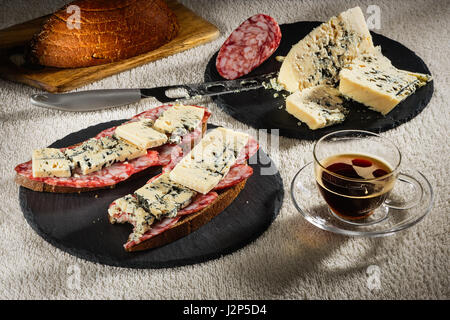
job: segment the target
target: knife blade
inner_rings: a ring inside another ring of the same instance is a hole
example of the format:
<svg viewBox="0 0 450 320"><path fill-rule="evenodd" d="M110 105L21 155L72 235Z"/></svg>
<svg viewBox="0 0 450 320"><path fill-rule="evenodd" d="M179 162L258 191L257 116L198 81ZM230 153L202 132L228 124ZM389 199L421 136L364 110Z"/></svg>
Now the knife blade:
<svg viewBox="0 0 450 320"><path fill-rule="evenodd" d="M186 84L148 88L122 89L106 89L83 91L55 94L49 93L37 94L33 94L30 99L31 103L36 106L67 111L79 112L100 110L124 105L134 103L146 98L153 97L162 103L178 101L200 97L221 95L263 88L266 82L277 76L277 72L266 74L249 78L242 79L210 82L195 84Z"/></svg>

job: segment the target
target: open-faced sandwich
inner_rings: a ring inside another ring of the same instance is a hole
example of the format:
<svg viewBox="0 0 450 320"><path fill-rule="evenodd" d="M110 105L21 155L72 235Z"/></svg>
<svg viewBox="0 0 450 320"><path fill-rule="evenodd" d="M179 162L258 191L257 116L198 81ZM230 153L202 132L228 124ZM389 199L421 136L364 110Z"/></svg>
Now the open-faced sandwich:
<svg viewBox="0 0 450 320"><path fill-rule="evenodd" d="M176 240L187 235L205 224L231 204L244 187L248 178L253 174L253 169L247 165L247 159L257 152L259 146L256 140L247 134L219 127L208 132L199 143L178 162L174 161L164 167L161 174L152 178L143 186L131 194L126 195L112 202L108 210L110 223L129 223L133 225L133 231L124 245L125 251L138 251L158 247Z"/></svg>
<svg viewBox="0 0 450 320"><path fill-rule="evenodd" d="M91 191L97 189L114 187L118 183L124 181L134 174L154 166L167 166L173 160L182 155L184 149L189 149L203 136L210 113L206 108L198 106L180 105L164 105L140 113L119 126L106 129L90 139L75 145L62 148L45 148L33 151L31 160L16 166L16 182L22 186L35 191L66 193Z"/></svg>

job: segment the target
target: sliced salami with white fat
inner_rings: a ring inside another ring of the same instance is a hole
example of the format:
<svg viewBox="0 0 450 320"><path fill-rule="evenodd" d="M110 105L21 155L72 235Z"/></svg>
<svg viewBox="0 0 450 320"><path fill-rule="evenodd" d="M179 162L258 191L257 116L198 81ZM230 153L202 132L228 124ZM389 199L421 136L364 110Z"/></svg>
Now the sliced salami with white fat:
<svg viewBox="0 0 450 320"><path fill-rule="evenodd" d="M156 121L161 114L172 106L173 105L162 105L142 112L134 116L129 120L131 121L135 121L143 119L151 120Z"/></svg>
<svg viewBox="0 0 450 320"><path fill-rule="evenodd" d="M213 191L210 192L206 194L197 194L197 196L193 199L192 203L187 206L181 210L176 214L179 216L188 215L199 211L207 207L213 203L218 197L217 193Z"/></svg>
<svg viewBox="0 0 450 320"><path fill-rule="evenodd" d="M124 248L127 249L132 247L161 233L167 230L177 223L181 216L177 216L173 218L165 218L158 222L152 225L152 228L144 234L137 240L128 241L128 242L124 244Z"/></svg>
<svg viewBox="0 0 450 320"><path fill-rule="evenodd" d="M128 163L133 167L133 174L144 170L152 166L156 166L161 164L159 154L156 150L148 150L146 155L139 157L129 161Z"/></svg>
<svg viewBox="0 0 450 320"><path fill-rule="evenodd" d="M159 153L160 165L163 166L163 171L171 170L179 161L183 156L183 151L181 147L177 145L169 144L167 144L160 147L155 148L155 150Z"/></svg>
<svg viewBox="0 0 450 320"><path fill-rule="evenodd" d="M113 136L114 133L116 128L118 128L115 126L110 128L109 128L102 131L95 136L96 139L99 139L103 137L109 137Z"/></svg>
<svg viewBox="0 0 450 320"><path fill-rule="evenodd" d="M263 14L257 14L244 21L238 28L233 31L223 44L219 51L216 61L216 68L219 74L226 79L232 80L247 74L260 65L273 54L280 44L281 38L281 31L277 22L270 16Z"/></svg>
<svg viewBox="0 0 450 320"><path fill-rule="evenodd" d="M250 136L248 141L246 145L240 152L235 162L235 164L243 164L258 151L259 147L259 142L258 144L257 140Z"/></svg>
<svg viewBox="0 0 450 320"><path fill-rule="evenodd" d="M231 167L228 173L222 179L219 183L213 190L219 190L227 188L229 188L250 177L253 173L253 168L245 164L235 164L235 165Z"/></svg>

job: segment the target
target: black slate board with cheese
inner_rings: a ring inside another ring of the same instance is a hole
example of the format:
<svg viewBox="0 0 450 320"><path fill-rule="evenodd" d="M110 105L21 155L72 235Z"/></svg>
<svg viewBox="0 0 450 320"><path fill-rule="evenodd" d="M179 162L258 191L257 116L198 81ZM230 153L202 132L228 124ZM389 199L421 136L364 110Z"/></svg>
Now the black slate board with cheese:
<svg viewBox="0 0 450 320"><path fill-rule="evenodd" d="M278 214L284 197L283 183L279 173L272 175L260 175L261 168L270 166L271 162L266 153L260 149L249 161L255 172L248 180L246 186L230 206L201 228L185 237L164 246L146 251L129 253L124 250L123 245L131 230L131 225L113 225L108 222L108 207L113 200L132 192L146 183L150 177L159 173L160 169L149 169L124 182L118 184L115 188L82 193L44 193L34 191L21 187L19 194L21 208L28 223L41 237L59 249L86 260L107 265L130 268L159 268L180 266L202 262L230 253L241 248L257 238L267 229ZM53 143L50 147L59 148L81 142L103 130L120 124L127 120L118 120L96 125L71 134ZM208 128L215 127L208 124Z"/></svg>
<svg viewBox="0 0 450 320"><path fill-rule="evenodd" d="M347 129L361 129L379 133L396 127L410 120L419 114L428 105L433 93L433 82L431 81L399 104L391 112L384 116L380 113L371 110L365 106L354 101L348 101L347 107L350 111L345 121L338 124L315 130L309 129L307 125L301 122L284 110L285 106L285 96L290 94L286 91L277 91L273 89L261 89L218 96L213 99L220 108L236 119L256 129L279 129L279 134L286 137L309 140L315 140L330 132ZM278 71L282 63L275 58L278 56L286 56L292 46L318 26L320 22L306 21L281 25L282 39L279 47L270 58L243 78L255 76ZM415 53L398 42L371 31L374 45L381 46L383 55L390 59L393 65L400 69L421 73L430 74L429 70L423 61ZM216 70L216 54L210 59L205 71L205 81L217 81L224 80Z"/></svg>

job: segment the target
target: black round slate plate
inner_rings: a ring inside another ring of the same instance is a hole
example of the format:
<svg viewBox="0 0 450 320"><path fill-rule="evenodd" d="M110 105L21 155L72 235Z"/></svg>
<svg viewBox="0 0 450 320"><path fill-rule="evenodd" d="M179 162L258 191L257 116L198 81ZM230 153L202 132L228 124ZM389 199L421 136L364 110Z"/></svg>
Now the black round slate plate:
<svg viewBox="0 0 450 320"><path fill-rule="evenodd" d="M236 251L256 239L267 229L278 214L283 200L284 193L282 180L278 172L272 175L261 175L261 169L271 165L270 158L261 150L248 161L255 173L247 180L246 186L231 205L207 224L189 235L165 246L142 252L128 253L122 248L132 229L131 225L109 224L107 217L107 210L110 203L117 198L133 192L144 184L152 176L160 172L160 168L151 168L145 172L117 185L114 189L100 190L77 194L62 194L37 192L21 187L19 193L20 204L26 220L39 235L54 246L70 254L93 262L120 267L135 268L159 268L179 266L203 262ZM50 147L63 147L75 144L94 136L103 130L120 124L126 120L119 120L96 125L71 134L53 143ZM208 128L215 127L208 124Z"/></svg>
<svg viewBox="0 0 450 320"><path fill-rule="evenodd" d="M217 105L227 113L236 119L256 129L279 129L279 134L286 137L309 140L315 140L332 131L347 129L362 129L379 133L396 127L412 119L424 109L432 97L433 91L433 82L430 82L397 106L386 117L356 102L350 102L349 108L350 112L345 121L340 124L316 130L310 130L306 124L297 125L299 121L284 110L285 100L281 94L289 94L284 91L279 93L278 98L274 97L275 90L262 89L224 95L213 98ZM314 28L318 26L321 22L306 21L281 25L282 39L279 47L275 53L260 66L245 77L250 77L280 70L281 62L276 61L275 56L286 56L292 46L305 36ZM371 31L374 45L381 45L383 54L392 61L393 65L398 68L415 72L430 74L429 70L423 61L413 52L398 42ZM217 52L208 62L205 72L205 82L225 80L218 73L215 66Z"/></svg>

